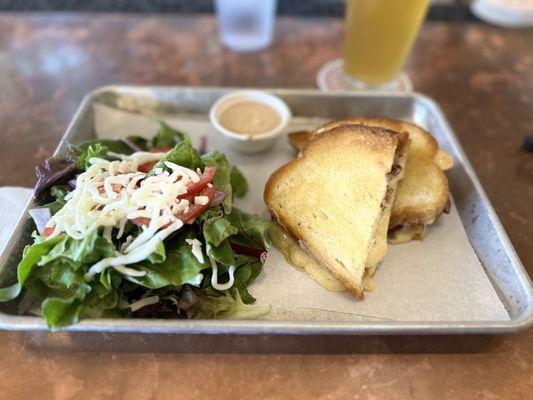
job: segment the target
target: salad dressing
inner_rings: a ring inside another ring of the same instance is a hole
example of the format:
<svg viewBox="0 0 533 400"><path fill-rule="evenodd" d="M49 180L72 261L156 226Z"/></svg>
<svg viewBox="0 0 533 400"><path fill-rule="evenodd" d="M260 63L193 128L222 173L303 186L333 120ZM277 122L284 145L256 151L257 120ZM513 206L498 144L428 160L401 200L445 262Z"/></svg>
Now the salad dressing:
<svg viewBox="0 0 533 400"><path fill-rule="evenodd" d="M305 273L320 286L327 290L339 292L347 289L335 278L317 264L306 252L302 250L298 242L277 223L273 223L268 232L271 242L283 255L288 264L300 271Z"/></svg>
<svg viewBox="0 0 533 400"><path fill-rule="evenodd" d="M272 107L264 103L251 100L242 100L229 105L220 112L219 119L220 124L226 129L232 132L245 135L250 137L259 134L265 133L271 131L276 128L281 124L281 117L277 111Z"/></svg>

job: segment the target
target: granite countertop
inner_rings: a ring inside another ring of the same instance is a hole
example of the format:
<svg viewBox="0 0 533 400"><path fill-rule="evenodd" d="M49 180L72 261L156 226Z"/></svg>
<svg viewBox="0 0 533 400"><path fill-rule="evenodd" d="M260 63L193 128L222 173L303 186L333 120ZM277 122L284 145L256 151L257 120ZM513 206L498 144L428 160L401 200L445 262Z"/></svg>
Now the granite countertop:
<svg viewBox="0 0 533 400"><path fill-rule="evenodd" d="M115 83L276 87L315 87L315 77L319 67L342 52L342 24L341 20L279 17L275 43L268 51L245 55L225 51L217 42L216 25L211 16L152 16L109 14L0 14L0 144L0 185L33 185L33 166L51 154L84 94L100 86ZM154 353L86 352L64 353L37 349L27 334L0 331L0 386L3 398L42 399L122 398L126 399L291 398L404 398L419 399L526 398L533 391L533 331L523 333L495 338L477 351L461 351L460 341L483 341L487 338L466 337L442 338L443 347L412 352L391 345L396 339L377 338L368 345L366 354L158 354ZM525 135L533 135L533 30L506 30L466 21L448 22L427 22L406 67L417 90L438 100L459 138L526 269L533 275L533 155L519 150Z"/></svg>
<svg viewBox="0 0 533 400"><path fill-rule="evenodd" d="M214 13L216 3L212 0L114 0L93 0L89 1L69 0L0 0L0 11L59 11L82 12L128 12L151 13ZM277 15L329 17L343 17L346 0L281 0L276 3ZM428 18L444 20L475 19L469 10L468 4L469 0L431 0L431 6L428 13Z"/></svg>

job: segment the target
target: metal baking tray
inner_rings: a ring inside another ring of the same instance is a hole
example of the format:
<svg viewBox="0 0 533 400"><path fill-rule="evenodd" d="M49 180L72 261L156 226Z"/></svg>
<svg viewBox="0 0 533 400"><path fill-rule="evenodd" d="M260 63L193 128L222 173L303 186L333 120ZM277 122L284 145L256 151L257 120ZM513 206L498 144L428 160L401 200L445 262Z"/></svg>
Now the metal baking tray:
<svg viewBox="0 0 533 400"><path fill-rule="evenodd" d="M56 334L45 333L46 327L42 318L16 315L16 301L0 305L0 329L42 332L34 341L40 345L78 346L90 337L90 344L100 338L109 343L124 342L124 336L136 348L146 346L152 338L157 343L165 343L163 339L180 335L180 340L166 340L179 348L190 347L195 340L215 334L227 341L228 335L246 335L264 339L276 335L424 335L466 333L502 333L517 332L533 325L533 293L532 284L499 221L459 143L437 104L420 94L360 93L324 93L313 90L272 89L268 90L284 99L290 107L294 115L335 119L358 115L378 115L412 121L427 127L436 137L442 148L454 157L456 164L448 174L451 191L470 241L489 278L509 315L509 321L458 322L454 321L410 322L394 321L339 322L331 321L277 321L255 320L250 321L190 320L89 319ZM224 88L108 86L97 90L86 96L73 118L56 152L61 153L65 140L75 143L94 137L93 103L103 104L127 111L151 115L175 113L197 115L206 115L211 105L231 88ZM14 281L16 269L23 248L29 241L33 225L27 218L27 209L35 205L30 201L0 259L0 288Z"/></svg>

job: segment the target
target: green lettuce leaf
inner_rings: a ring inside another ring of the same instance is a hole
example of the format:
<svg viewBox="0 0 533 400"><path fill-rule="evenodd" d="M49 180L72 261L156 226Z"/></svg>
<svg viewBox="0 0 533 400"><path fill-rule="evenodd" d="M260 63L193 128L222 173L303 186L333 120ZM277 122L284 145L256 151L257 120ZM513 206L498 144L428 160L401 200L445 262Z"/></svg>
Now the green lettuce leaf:
<svg viewBox="0 0 533 400"><path fill-rule="evenodd" d="M186 136L185 134L172 128L168 124L163 121L158 121L159 125L159 129L154 138L153 139L153 147L167 147L172 148L178 143L184 140Z"/></svg>
<svg viewBox="0 0 533 400"><path fill-rule="evenodd" d="M164 163L167 161L195 170L198 168L203 169L204 165L198 153L194 148L191 143L190 138L186 137L182 142L178 144L162 159L149 171L148 175L153 175L157 168L167 169Z"/></svg>
<svg viewBox="0 0 533 400"><path fill-rule="evenodd" d="M192 253L191 246L185 242L186 239L193 239L195 235L192 229L187 232L180 235L179 238L169 242L166 248L166 257L163 262L157 263L143 262L134 266L138 269L144 271L147 275L140 277L124 276L125 279L151 289L157 289L168 285L179 286L189 281L197 276L201 270L206 268L208 264L201 264Z"/></svg>
<svg viewBox="0 0 533 400"><path fill-rule="evenodd" d="M109 268L100 274L99 279L102 286L110 291L118 289L122 281L122 277L117 271L112 268Z"/></svg>
<svg viewBox="0 0 533 400"><path fill-rule="evenodd" d="M78 164L83 165L84 160L88 160L87 155L90 151L95 152L97 149L109 151L121 154L125 154L128 155L133 153L133 149L132 149L125 143L121 140L115 139L95 139L84 142L77 146L77 148L80 153L78 156ZM91 148L94 150L89 150ZM105 152L103 155L105 156Z"/></svg>
<svg viewBox="0 0 533 400"><path fill-rule="evenodd" d="M85 298L85 295L91 291L91 287L84 279L84 275L86 268L75 269L67 262L63 259L57 259L47 264L37 267L27 283L35 289L39 289L37 293L34 293L36 297L42 296L47 297L58 297L67 298L74 297L81 300Z"/></svg>
<svg viewBox="0 0 533 400"><path fill-rule="evenodd" d="M225 213L230 213L232 208L232 186L230 180L230 166L226 157L221 153L217 151L213 151L205 154L202 156L202 160L206 166L211 166L216 167L216 173L213 179L213 183L217 190L222 191L226 194L226 196L222 204L224 208Z"/></svg>
<svg viewBox="0 0 533 400"><path fill-rule="evenodd" d="M233 250L228 239L224 239L217 247L208 243L207 251L213 258L218 264L222 264L224 266L228 266L235 265L235 261L234 254ZM227 268L223 268L218 272L221 274L227 271ZM221 265L218 266L221 267Z"/></svg>
<svg viewBox="0 0 533 400"><path fill-rule="evenodd" d="M35 278L40 280L47 285L47 287L58 290L63 292L64 296L68 290L70 296L76 294L78 288L81 288L81 292L77 293L82 298L88 291L83 277L83 271L78 271L72 268L71 265L63 260L57 259L36 270Z"/></svg>
<svg viewBox="0 0 533 400"><path fill-rule="evenodd" d="M157 246L155 251L148 256L147 261L153 264L157 264L162 263L166 260L166 250L164 245L161 241Z"/></svg>
<svg viewBox="0 0 533 400"><path fill-rule="evenodd" d="M238 232L237 228L232 225L229 220L224 217L213 217L206 220L203 225L203 232L205 240L211 244L216 247L220 245L224 240Z"/></svg>
<svg viewBox="0 0 533 400"><path fill-rule="evenodd" d="M112 288L114 287L108 288L100 282L96 281L91 287L91 291L87 295L82 304L81 316L98 317L104 315L106 311L118 308L118 306L121 294L116 290Z"/></svg>
<svg viewBox="0 0 533 400"><path fill-rule="evenodd" d="M93 264L104 258L113 256L115 251L114 246L101 236L96 229L87 236L81 240L77 240L65 235L60 236L62 240L57 243L48 253L43 255L37 264L41 266L59 258L70 265L73 269L77 269L85 264Z"/></svg>
<svg viewBox="0 0 533 400"><path fill-rule="evenodd" d="M248 287L256 278L262 270L263 264L258 258L251 256L239 254L234 254L234 264L236 268L234 275L234 284L231 290L237 290L242 300L246 304L254 303L256 299L248 292ZM203 282L202 289L206 295L215 297L220 295L221 292L213 288L211 284L211 271L206 271L205 273L206 277ZM218 281L225 282L229 278L227 274L227 267L219 265L218 276Z"/></svg>
<svg viewBox="0 0 533 400"><path fill-rule="evenodd" d="M49 208L52 216L58 212L59 210L63 208L66 203L66 201L62 200L55 200L55 201L48 203L38 208Z"/></svg>
<svg viewBox="0 0 533 400"><path fill-rule="evenodd" d="M65 196L69 193L69 190L62 186L56 185L50 188L50 195L57 201L64 201Z"/></svg>
<svg viewBox="0 0 533 400"><path fill-rule="evenodd" d="M43 315L49 328L54 331L56 331L62 327L71 325L77 323L79 319L79 315L81 307L81 301L73 298L67 299L52 297L45 300L42 305Z"/></svg>
<svg viewBox="0 0 533 400"><path fill-rule="evenodd" d="M53 330L75 323L81 318L88 317L99 317L104 315L107 311L115 309L119 312L118 307L119 300L121 295L119 289L122 278L116 271L109 269L100 274L100 279L89 283L85 282L84 275L90 264L86 264L84 268L75 270L63 259L57 259L37 269L36 273L31 277L26 286L29 293L35 298L43 301L42 310L48 326Z"/></svg>
<svg viewBox="0 0 533 400"><path fill-rule="evenodd" d="M232 241L242 245L255 248L268 249L268 245L265 234L272 223L254 214L247 213L233 207L232 213L227 216L230 223L238 229L238 234L231 237Z"/></svg>
<svg viewBox="0 0 533 400"><path fill-rule="evenodd" d="M96 142L82 149L80 155L78 156L77 163L80 169L84 170L88 169L91 165L89 162L90 159L95 157L98 158L102 158L107 159L107 154L109 150L107 146L101 144L101 143Z"/></svg>
<svg viewBox="0 0 533 400"><path fill-rule="evenodd" d="M142 137L138 136L128 136L127 139L134 144L140 148L144 151L148 151L152 146L151 141Z"/></svg>
<svg viewBox="0 0 533 400"><path fill-rule="evenodd" d="M237 233L237 229L226 219L222 205L218 205L210 208L199 217L198 220L202 227L202 231L206 245L206 252L212 256L217 262L222 264L225 266L234 265L233 251L228 240L229 237ZM226 269L221 268L225 273Z"/></svg>
<svg viewBox="0 0 533 400"><path fill-rule="evenodd" d="M109 151L116 153L128 155L133 153L134 151L131 147L126 144L123 140L117 139L93 139L83 142L74 148L79 152L78 157L85 152L87 152L90 147L93 147L93 152L95 148L105 148ZM137 136L128 136L127 139L131 142L145 151L148 151L151 146L150 143L147 139Z"/></svg>
<svg viewBox="0 0 533 400"><path fill-rule="evenodd" d="M223 296L208 296L202 299L199 312L195 316L196 319L256 319L269 313L271 309L271 305L251 305L243 303L238 291L235 290L226 292Z"/></svg>
<svg viewBox="0 0 533 400"><path fill-rule="evenodd" d="M30 246L26 246L24 250L22 259L18 266L17 272L18 282L13 285L12 286L0 289L0 301L2 302L14 299L20 294L21 289L32 273L39 260L49 252L56 245L63 240L63 237L59 236L57 237L39 242Z"/></svg>
<svg viewBox="0 0 533 400"><path fill-rule="evenodd" d="M237 167L232 166L230 172L230 181L233 193L238 197L243 197L247 193L248 189L248 184L246 179Z"/></svg>
<svg viewBox="0 0 533 400"><path fill-rule="evenodd" d="M237 268L234 274L234 287L238 290L243 302L249 305L257 300L248 292L247 288L256 278L262 270L263 265L261 261L254 257L243 255L237 255L235 256Z"/></svg>
<svg viewBox="0 0 533 400"><path fill-rule="evenodd" d="M51 286L58 286L58 281L54 281L52 276L46 284L49 290L43 293L40 298L44 300L42 304L42 313L49 328L54 331L66 326L77 323L80 318L89 317L99 317L107 315L120 316L121 312L118 308L119 300L121 295L119 291L112 287L107 287L98 281L91 285L83 283L74 290L67 290L59 288L54 288ZM35 296L35 292L29 292ZM36 278L45 278L41 276Z"/></svg>
<svg viewBox="0 0 533 400"><path fill-rule="evenodd" d="M58 212L62 208L63 208L66 202L64 198L69 191L64 187L59 185L55 185L50 188L50 193L51 197L55 199L54 201L48 203L41 206L35 208L46 208L50 209L51 215L53 215Z"/></svg>

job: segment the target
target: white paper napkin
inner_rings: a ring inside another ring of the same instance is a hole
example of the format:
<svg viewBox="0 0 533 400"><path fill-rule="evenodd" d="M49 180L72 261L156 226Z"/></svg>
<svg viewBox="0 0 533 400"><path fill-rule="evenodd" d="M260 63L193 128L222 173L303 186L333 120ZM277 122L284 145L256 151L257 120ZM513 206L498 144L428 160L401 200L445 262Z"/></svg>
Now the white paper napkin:
<svg viewBox="0 0 533 400"><path fill-rule="evenodd" d="M8 240L28 201L32 195L33 189L18 187L0 187L0 254L7 243Z"/></svg>

